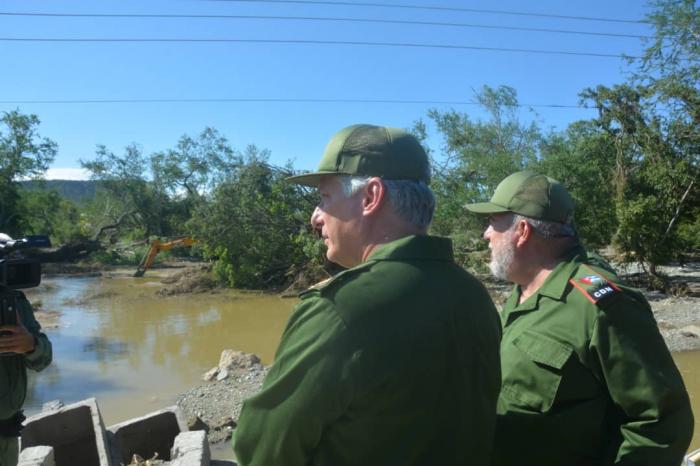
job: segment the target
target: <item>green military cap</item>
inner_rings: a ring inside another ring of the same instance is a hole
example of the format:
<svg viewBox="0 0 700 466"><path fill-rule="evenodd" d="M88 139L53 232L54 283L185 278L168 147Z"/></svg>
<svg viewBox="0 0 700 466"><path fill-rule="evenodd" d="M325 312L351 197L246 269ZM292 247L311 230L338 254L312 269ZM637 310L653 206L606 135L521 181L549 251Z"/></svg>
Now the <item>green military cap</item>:
<svg viewBox="0 0 700 466"><path fill-rule="evenodd" d="M504 179L497 187L489 202L469 204L465 206L468 210L480 214L488 214L506 212L512 212L532 218L566 224L570 224L573 220L574 204L572 199L564 187L557 181L549 177L530 171L521 171L513 174Z"/></svg>
<svg viewBox="0 0 700 466"><path fill-rule="evenodd" d="M427 154L417 139L401 129L363 124L359 124L344 128L334 135L327 146L316 171L287 178L289 182L317 187L321 177L327 175L376 176L386 179L423 181L429 184L430 170Z"/></svg>

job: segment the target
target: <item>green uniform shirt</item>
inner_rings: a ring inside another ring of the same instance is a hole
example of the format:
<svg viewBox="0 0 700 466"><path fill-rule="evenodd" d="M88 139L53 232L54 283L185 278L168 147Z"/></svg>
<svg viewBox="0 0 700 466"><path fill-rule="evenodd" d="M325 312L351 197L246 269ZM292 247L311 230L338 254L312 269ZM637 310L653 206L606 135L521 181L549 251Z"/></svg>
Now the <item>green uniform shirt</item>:
<svg viewBox="0 0 700 466"><path fill-rule="evenodd" d="M692 436L693 418L683 381L660 334L648 303L639 291L625 287L603 264L594 265L582 248L576 248L566 260L557 266L537 292L518 306L520 292L518 286L502 310L503 337L501 346L502 368L502 390L499 398L495 448L495 465L500 466L530 465L545 466L621 465L679 466Z"/></svg>
<svg viewBox="0 0 700 466"><path fill-rule="evenodd" d="M234 449L241 466L262 466L321 465L334 466L489 465L492 448L495 408L500 382L498 347L500 331L497 313L483 286L453 262L450 240L426 236L410 236L379 247L364 264L340 273L326 283L306 291L289 319L273 364L260 393L245 402L233 439Z"/></svg>
<svg viewBox="0 0 700 466"><path fill-rule="evenodd" d="M26 395L27 378L26 368L38 371L49 365L52 359L52 346L46 335L40 332L40 326L35 319L31 306L22 293L0 288L0 293L19 293L18 308L21 321L30 334L35 335L36 345L34 352L23 354L16 354L0 355L0 421L11 417L22 408Z"/></svg>

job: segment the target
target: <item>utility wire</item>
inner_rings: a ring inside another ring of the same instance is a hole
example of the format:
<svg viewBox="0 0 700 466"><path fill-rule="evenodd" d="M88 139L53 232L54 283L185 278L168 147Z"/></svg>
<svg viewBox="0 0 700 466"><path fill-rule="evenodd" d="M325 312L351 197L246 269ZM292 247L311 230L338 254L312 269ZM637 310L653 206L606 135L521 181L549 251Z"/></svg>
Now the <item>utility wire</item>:
<svg viewBox="0 0 700 466"><path fill-rule="evenodd" d="M323 103L396 104L448 105L480 105L479 101L427 100L376 99L331 99L309 98L171 98L162 99L66 99L44 100L0 100L0 104L6 105L27 104L112 104L153 103ZM505 105L511 107L539 108L586 109L591 108L584 105L546 104L519 104L515 105Z"/></svg>
<svg viewBox="0 0 700 466"><path fill-rule="evenodd" d="M231 19L315 21L364 23L391 24L448 27L487 29L570 34L641 39L651 39L653 36L630 34L597 32L573 30L492 25L486 25L466 23L424 21L396 20L346 17L273 16L265 15L212 15L190 14L93 14L71 13L32 13L10 12L0 12L0 16L23 17L35 17L108 18L163 19Z"/></svg>
<svg viewBox="0 0 700 466"><path fill-rule="evenodd" d="M455 7L435 6L408 4L394 4L363 2L335 1L313 0L212 0L215 1L257 3L299 4L322 5L376 7L402 9L412 9L463 12L495 14L536 17L578 20L622 23L641 24L646 24L645 20L637 20L597 17L548 14L505 10L497 10Z"/></svg>
<svg viewBox="0 0 700 466"><path fill-rule="evenodd" d="M276 39L204 39L182 38L30 38L0 37L0 42L32 42L55 43L245 43L270 44L319 45L336 45L390 47L451 49L456 50L472 50L496 52L528 53L535 54L578 56L586 56L600 58L611 58L639 59L643 57L620 54L613 54L590 52L580 52L534 49L486 47L449 44L436 44L389 42L343 41L308 40Z"/></svg>

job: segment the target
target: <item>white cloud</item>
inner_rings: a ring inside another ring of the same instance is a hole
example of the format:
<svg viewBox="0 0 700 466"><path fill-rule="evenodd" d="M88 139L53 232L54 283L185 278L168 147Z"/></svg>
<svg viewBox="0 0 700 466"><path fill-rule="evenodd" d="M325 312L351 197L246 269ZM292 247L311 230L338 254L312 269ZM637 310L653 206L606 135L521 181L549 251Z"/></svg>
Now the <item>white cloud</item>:
<svg viewBox="0 0 700 466"><path fill-rule="evenodd" d="M80 168L49 168L45 175L45 179L50 180L54 179L57 180L89 180L89 173L87 170Z"/></svg>

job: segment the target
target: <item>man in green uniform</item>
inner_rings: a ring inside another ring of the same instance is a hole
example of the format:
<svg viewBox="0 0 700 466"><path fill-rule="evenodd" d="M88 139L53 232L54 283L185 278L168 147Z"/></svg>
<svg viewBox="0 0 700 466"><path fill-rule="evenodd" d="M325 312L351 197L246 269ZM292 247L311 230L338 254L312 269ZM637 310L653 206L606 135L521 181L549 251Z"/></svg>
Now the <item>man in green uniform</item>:
<svg viewBox="0 0 700 466"><path fill-rule="evenodd" d="M327 246L327 258L348 269L304 292L287 325L273 364L260 393L245 402L232 442L241 466L361 465L365 466L490 465L500 375L498 352L500 329L497 313L488 295L480 283L454 263L450 240L426 235L435 205L429 186L429 165L426 153L414 137L398 129L358 124L341 130L330 140L316 173L293 177L290 181L319 188L320 202L310 219Z"/></svg>
<svg viewBox="0 0 700 466"><path fill-rule="evenodd" d="M527 171L513 174L499 184L490 202L468 205L468 210L489 216L489 225L484 234L492 253L491 269L494 276L515 283L514 290L501 312L503 335L501 346L502 388L499 398L494 457L494 465L581 466L595 465L678 466L692 436L693 418L683 381L660 334L648 303L639 291L625 286L606 263L588 254L579 244L573 225L573 202L563 186L551 178Z"/></svg>
<svg viewBox="0 0 700 466"><path fill-rule="evenodd" d="M36 321L30 304L21 292L0 286L0 300L4 301L3 306L15 308L16 325L0 325L0 466L16 466L18 459L18 437L20 433L21 423L24 419L22 408L26 394L27 379L26 368L39 371L49 365L52 359L52 346L46 335L40 332L40 326Z"/></svg>

